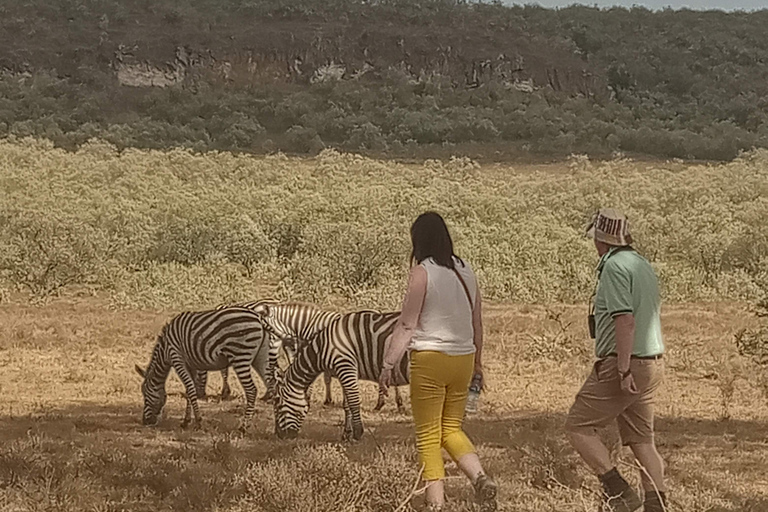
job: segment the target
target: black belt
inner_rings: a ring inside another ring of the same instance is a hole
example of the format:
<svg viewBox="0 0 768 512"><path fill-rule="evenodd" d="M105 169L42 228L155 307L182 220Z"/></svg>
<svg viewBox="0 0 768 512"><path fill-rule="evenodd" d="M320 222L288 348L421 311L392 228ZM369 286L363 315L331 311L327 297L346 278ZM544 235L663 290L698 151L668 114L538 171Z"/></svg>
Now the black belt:
<svg viewBox="0 0 768 512"><path fill-rule="evenodd" d="M646 356L642 356L630 355L631 359L644 360L658 360L662 359L663 355L662 354L658 354L656 355ZM603 357L609 358L607 357L617 357L617 353L611 353Z"/></svg>

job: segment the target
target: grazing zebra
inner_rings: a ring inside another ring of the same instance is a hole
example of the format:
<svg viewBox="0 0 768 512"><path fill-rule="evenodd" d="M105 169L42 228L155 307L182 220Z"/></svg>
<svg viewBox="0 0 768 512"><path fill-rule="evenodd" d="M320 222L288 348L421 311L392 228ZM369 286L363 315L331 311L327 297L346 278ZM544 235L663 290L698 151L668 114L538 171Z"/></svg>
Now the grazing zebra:
<svg viewBox="0 0 768 512"><path fill-rule="evenodd" d="M153 351L149 365L144 371L137 364L136 371L145 378L141 387L144 400L142 419L144 425L157 425L166 400L165 384L172 367L185 386L187 403L182 427L188 426L193 410L196 427L201 426L201 420L194 377L200 372L222 370L232 365L245 393L247 405L242 428L247 426L254 413L257 389L252 379L250 369L252 365L265 383L268 358L268 344L266 332L258 315L248 308L231 307L223 309L180 313L163 326Z"/></svg>
<svg viewBox="0 0 768 512"><path fill-rule="evenodd" d="M208 371L199 371L194 379L197 392L197 396L198 400L207 399L207 391L206 393ZM252 309L260 304L269 303L277 303L276 299L262 299L262 300L236 304L220 304L214 309L220 310L232 307L245 307ZM229 367L220 370L222 381L222 386L220 396L221 400L228 400L231 396L231 389L228 382ZM259 399L262 401L266 401L272 398L273 386L269 386L264 395Z"/></svg>
<svg viewBox="0 0 768 512"><path fill-rule="evenodd" d="M312 305L297 303L279 303L263 301L244 305L252 309L261 316L266 328L270 331L272 344L286 342L283 346L291 363L294 359L296 350L308 342L319 332L327 327L335 320L341 318L341 313L319 309ZM331 392L331 384L332 372L330 368L323 371L325 387L325 406L333 403ZM277 367L277 347L270 346L268 371L272 380ZM403 403L397 387L395 387L395 395L398 412L403 412ZM374 410L379 411L385 403L385 396L380 394Z"/></svg>
<svg viewBox="0 0 768 512"><path fill-rule="evenodd" d="M295 358L277 384L275 406L275 431L279 439L296 438L308 410L307 389L320 373L329 370L338 378L343 388L345 416L343 440L360 439L364 430L360 414L360 398L358 380L378 381L382 366L385 344L391 337L401 312L383 313L368 311L359 311L342 315L303 346L299 347ZM400 379L396 385L408 384L408 358L403 357L399 370Z"/></svg>

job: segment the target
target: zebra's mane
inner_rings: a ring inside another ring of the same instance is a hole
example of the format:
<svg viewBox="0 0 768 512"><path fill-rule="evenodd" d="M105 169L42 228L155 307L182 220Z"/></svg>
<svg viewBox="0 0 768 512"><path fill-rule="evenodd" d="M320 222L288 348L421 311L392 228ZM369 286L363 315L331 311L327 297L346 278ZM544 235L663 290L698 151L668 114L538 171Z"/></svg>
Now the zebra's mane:
<svg viewBox="0 0 768 512"><path fill-rule="evenodd" d="M300 301L289 301L285 302L280 302L273 304L273 306L280 307L303 307L325 312L335 312L335 310L325 308L315 303Z"/></svg>
<svg viewBox="0 0 768 512"><path fill-rule="evenodd" d="M219 310L231 308L248 308L251 306L258 304L271 304L278 305L282 303L278 299L270 298L262 298L264 299L252 300L251 301L227 302L218 304L214 309Z"/></svg>
<svg viewBox="0 0 768 512"><path fill-rule="evenodd" d="M374 310L367 309L363 310L352 311L344 314L346 315L357 314L373 314L378 315L384 317L390 317L400 315L402 311L393 311L383 312L379 310Z"/></svg>
<svg viewBox="0 0 768 512"><path fill-rule="evenodd" d="M289 387L299 391L306 392L314 381L323 371L317 366L299 364L300 361L304 362L317 361L320 348L317 336L313 336L312 340L299 348L294 361L286 370L282 381ZM315 354L308 354L311 350Z"/></svg>
<svg viewBox="0 0 768 512"><path fill-rule="evenodd" d="M156 380L163 380L162 377L167 377L170 372L171 366L170 360L166 352L168 343L166 334L170 325L166 325L162 329L160 333L157 337L157 340L150 357L150 360L145 373L145 382L154 384Z"/></svg>

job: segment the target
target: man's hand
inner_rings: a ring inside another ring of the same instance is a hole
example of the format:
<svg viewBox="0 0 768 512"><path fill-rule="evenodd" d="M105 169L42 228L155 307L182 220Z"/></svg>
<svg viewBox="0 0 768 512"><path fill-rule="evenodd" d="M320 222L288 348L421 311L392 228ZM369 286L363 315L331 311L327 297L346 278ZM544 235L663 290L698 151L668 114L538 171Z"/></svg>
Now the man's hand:
<svg viewBox="0 0 768 512"><path fill-rule="evenodd" d="M630 373L629 375L622 379L621 373L619 377L621 381L621 386L622 392L626 395L634 395L638 394L638 390L632 374Z"/></svg>

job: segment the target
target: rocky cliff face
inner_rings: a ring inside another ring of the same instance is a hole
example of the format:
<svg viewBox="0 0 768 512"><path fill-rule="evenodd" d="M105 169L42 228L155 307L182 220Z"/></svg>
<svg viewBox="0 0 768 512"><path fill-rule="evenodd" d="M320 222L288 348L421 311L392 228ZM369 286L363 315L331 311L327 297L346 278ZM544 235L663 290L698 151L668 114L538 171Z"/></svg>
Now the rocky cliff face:
<svg viewBox="0 0 768 512"><path fill-rule="evenodd" d="M29 9L0 21L0 67L13 70L54 70L59 76L86 82L109 72L121 85L136 87L161 87L193 85L201 81L246 86L275 82L305 84L337 80L372 79L396 71L415 81L438 77L455 87L479 87L492 81L526 92L542 87L589 96L606 91L599 74L567 38L535 37L528 32L525 21L508 16L494 17L492 13L465 9L445 14L386 9L373 6L354 8L351 3L341 14L319 10L297 13L275 10L265 13L243 12L232 6L206 11L204 2L191 11L126 1L119 12L98 12L102 9L118 9L105 1L98 5L87 3L65 16L53 11L48 18L37 16Z"/></svg>

